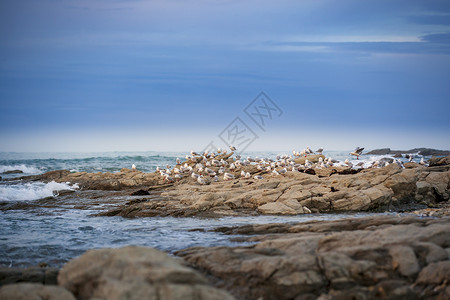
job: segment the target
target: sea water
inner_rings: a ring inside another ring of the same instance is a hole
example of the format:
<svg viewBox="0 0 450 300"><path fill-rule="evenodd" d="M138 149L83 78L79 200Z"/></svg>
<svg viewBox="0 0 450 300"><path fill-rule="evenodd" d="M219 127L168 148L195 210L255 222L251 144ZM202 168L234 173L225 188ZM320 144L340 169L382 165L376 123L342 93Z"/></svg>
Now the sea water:
<svg viewBox="0 0 450 300"><path fill-rule="evenodd" d="M326 220L371 215L366 213L350 214L317 214L293 216L228 217L213 219L160 217L127 219L120 217L104 217L92 216L98 211L98 207L90 207L78 208L67 203L43 205L39 199L50 197L62 190L77 190L78 186L72 183L40 182L27 182L16 179L21 176L38 174L53 170L66 169L71 171L102 172L118 172L123 168L130 168L133 163L143 172L154 172L157 167L173 166L177 157L183 158L187 153L165 152L107 152L105 153L0 153L0 173L13 170L19 170L23 172L19 174L0 174L5 180L0 181L0 266L21 267L36 265L42 263L58 267L89 249L109 247L120 247L128 245L139 245L153 247L170 253L174 251L193 246L246 245L234 241L233 237L209 230L221 226L235 226L249 224L299 222L314 220ZM263 152L243 153L243 157L275 158L276 155L289 153ZM338 160L352 159L347 152L330 151L323 154ZM381 156L363 156L359 160L369 164ZM4 209L18 203L25 203L29 205L12 209ZM83 198L75 201L83 202Z"/></svg>

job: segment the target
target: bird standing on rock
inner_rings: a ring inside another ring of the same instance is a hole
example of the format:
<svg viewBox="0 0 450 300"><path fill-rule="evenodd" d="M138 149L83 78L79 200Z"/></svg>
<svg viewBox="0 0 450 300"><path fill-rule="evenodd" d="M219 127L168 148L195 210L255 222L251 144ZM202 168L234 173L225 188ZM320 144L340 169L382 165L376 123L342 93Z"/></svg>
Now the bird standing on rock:
<svg viewBox="0 0 450 300"><path fill-rule="evenodd" d="M136 171L136 165L134 164L132 164L132 170L135 171Z"/></svg>
<svg viewBox="0 0 450 300"><path fill-rule="evenodd" d="M236 151L237 150L236 147L235 147L231 145L230 144L229 149L232 151Z"/></svg>

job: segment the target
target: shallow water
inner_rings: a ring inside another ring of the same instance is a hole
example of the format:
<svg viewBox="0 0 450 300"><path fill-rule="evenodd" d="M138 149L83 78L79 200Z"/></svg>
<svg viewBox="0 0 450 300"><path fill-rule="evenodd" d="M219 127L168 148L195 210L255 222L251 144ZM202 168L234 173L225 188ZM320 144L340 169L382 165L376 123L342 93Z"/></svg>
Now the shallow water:
<svg viewBox="0 0 450 300"><path fill-rule="evenodd" d="M287 217L277 216L230 217L214 219L159 217L128 219L120 217L100 217L90 216L94 211L60 207L56 208L37 207L33 209L0 211L0 266L18 267L31 266L44 263L54 267L59 267L69 260L92 248L121 247L128 245L139 245L153 247L163 251L170 252L193 246L217 246L224 245L228 246L245 245L245 243L239 243L229 240L235 237L216 232L207 231L221 226L234 226L250 224L298 222L313 220L326 220L373 215L365 213L351 214L333 214L329 215L319 214L292 216ZM206 231L189 231L192 229L203 229Z"/></svg>

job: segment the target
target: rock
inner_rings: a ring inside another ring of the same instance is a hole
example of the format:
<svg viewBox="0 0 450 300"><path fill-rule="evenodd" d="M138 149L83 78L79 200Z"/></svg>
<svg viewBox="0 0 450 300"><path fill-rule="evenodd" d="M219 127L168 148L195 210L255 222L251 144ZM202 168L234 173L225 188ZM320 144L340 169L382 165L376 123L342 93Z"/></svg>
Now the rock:
<svg viewBox="0 0 450 300"><path fill-rule="evenodd" d="M313 221L295 224L276 224L250 225L218 230L226 234L248 235L248 237L240 240L254 243L244 247L198 247L181 250L175 253L195 268L202 270L211 277L216 287L227 287L232 294L243 299L317 299L350 299L356 295L358 299L413 299L435 294L428 293L446 284L450 275L450 263L443 247L450 246L450 219L428 219L413 217L381 216L355 219L346 219L335 221ZM427 266L427 261L435 261Z"/></svg>
<svg viewBox="0 0 450 300"><path fill-rule="evenodd" d="M303 209L300 204L298 204L298 202L294 200L298 205L297 207L291 207L281 202L273 202L262 205L258 207L258 211L264 214L286 215L290 215L301 214L303 213Z"/></svg>
<svg viewBox="0 0 450 300"><path fill-rule="evenodd" d="M421 285L426 284L440 285L441 284L450 282L450 260L445 260L447 261L442 261L430 264L423 268L418 277L416 283Z"/></svg>
<svg viewBox="0 0 450 300"><path fill-rule="evenodd" d="M148 191L140 189L141 190L134 191L136 192L131 193L131 196L137 196L150 195L150 193Z"/></svg>
<svg viewBox="0 0 450 300"><path fill-rule="evenodd" d="M377 149L367 152L368 155L386 155L391 153L391 149L389 148L380 148L382 149Z"/></svg>
<svg viewBox="0 0 450 300"><path fill-rule="evenodd" d="M0 285L22 282L27 282L47 284L57 284L57 277L59 270L55 268L49 268L31 267L29 268L0 268Z"/></svg>
<svg viewBox="0 0 450 300"><path fill-rule="evenodd" d="M434 166L449 165L450 163L450 155L449 155L445 157L435 157L433 156L429 161L429 165L430 167Z"/></svg>
<svg viewBox="0 0 450 300"><path fill-rule="evenodd" d="M89 250L81 256L70 261L62 268L58 277L58 283L73 293L77 298L86 299L94 298L111 299L181 299L218 299L234 299L230 295L223 291L209 286L205 278L195 271L181 264L163 252L150 248L134 246L123 247L125 248Z"/></svg>
<svg viewBox="0 0 450 300"><path fill-rule="evenodd" d="M399 273L404 276L412 276L418 273L420 269L420 267L414 252L412 248L407 246L394 246L389 249L389 253L392 258L392 262L394 269L398 269Z"/></svg>
<svg viewBox="0 0 450 300"><path fill-rule="evenodd" d="M75 298L70 292L65 289L61 287L56 286L39 284L35 283L18 283L16 284L11 284L5 285L0 287L0 299L8 300L12 299L17 300L31 300L29 299L38 300L75 300Z"/></svg>
<svg viewBox="0 0 450 300"><path fill-rule="evenodd" d="M294 160L295 163L298 164L305 164L306 159L312 163L317 163L319 160L319 158L325 159L325 156L323 155L309 155L306 157L299 157Z"/></svg>
<svg viewBox="0 0 450 300"><path fill-rule="evenodd" d="M24 172L21 170L9 170L2 173L3 174L20 174Z"/></svg>
<svg viewBox="0 0 450 300"><path fill-rule="evenodd" d="M430 155L443 156L450 155L450 151L445 150L441 150L426 148L416 148L408 150L392 150L389 148L384 148L380 149L376 149L368 152L367 154L372 155L385 155L389 154L396 155L407 154L412 153L416 153L423 156L432 156Z"/></svg>
<svg viewBox="0 0 450 300"><path fill-rule="evenodd" d="M423 166L419 164L414 162L407 162L403 164L406 169L408 169L421 167Z"/></svg>

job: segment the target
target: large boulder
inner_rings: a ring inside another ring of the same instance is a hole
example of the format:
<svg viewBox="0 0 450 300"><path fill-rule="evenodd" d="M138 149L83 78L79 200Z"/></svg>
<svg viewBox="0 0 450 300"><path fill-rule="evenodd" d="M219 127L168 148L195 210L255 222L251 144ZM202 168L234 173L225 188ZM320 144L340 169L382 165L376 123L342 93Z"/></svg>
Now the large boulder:
<svg viewBox="0 0 450 300"><path fill-rule="evenodd" d="M129 246L124 248L114 249L107 249L89 250L81 256L68 262L61 270L58 277L59 284L69 290L79 299L89 299L93 298L110 299L147 299L170 300L181 299L185 300L220 299L234 299L230 295L223 291L209 286L205 278L195 271L182 265L177 261L166 254L155 249L145 247Z"/></svg>

